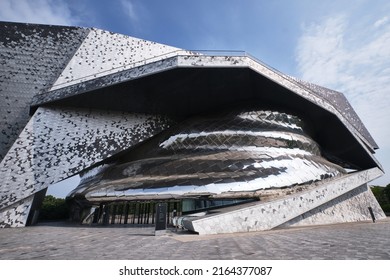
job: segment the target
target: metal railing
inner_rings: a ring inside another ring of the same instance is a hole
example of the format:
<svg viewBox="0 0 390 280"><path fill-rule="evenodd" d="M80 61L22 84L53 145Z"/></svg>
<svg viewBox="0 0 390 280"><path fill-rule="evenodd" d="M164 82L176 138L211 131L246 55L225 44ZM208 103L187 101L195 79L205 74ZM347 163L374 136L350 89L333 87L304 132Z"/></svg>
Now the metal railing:
<svg viewBox="0 0 390 280"><path fill-rule="evenodd" d="M290 76L284 74L278 70L267 64L249 53L245 51L239 50L176 50L170 52L158 55L145 59L137 61L127 64L115 67L92 74L88 75L61 83L59 83L43 91L42 93L47 93L50 89L54 90L70 86L80 81L87 81L92 80L96 78L100 78L111 74L119 72L121 70L125 70L145 65L166 59L169 59L180 56L203 56L208 57L212 56L217 57L246 57L250 59L264 67L270 70L274 73L280 77L289 81L296 85L301 87L310 92L316 95L313 90L306 86L299 83L297 80Z"/></svg>
<svg viewBox="0 0 390 280"><path fill-rule="evenodd" d="M124 70L146 65L155 62L159 60L167 59L180 56L207 56L224 57L228 56L239 57L248 57L260 64L275 71L278 71L258 59L252 55L244 51L240 50L184 50L176 50L170 52L159 55L154 56L149 58L137 61L127 64L115 67L78 78L73 79L51 86L52 89L61 88L68 84L73 84L78 81L89 80L96 78L106 76L118 72L123 69Z"/></svg>

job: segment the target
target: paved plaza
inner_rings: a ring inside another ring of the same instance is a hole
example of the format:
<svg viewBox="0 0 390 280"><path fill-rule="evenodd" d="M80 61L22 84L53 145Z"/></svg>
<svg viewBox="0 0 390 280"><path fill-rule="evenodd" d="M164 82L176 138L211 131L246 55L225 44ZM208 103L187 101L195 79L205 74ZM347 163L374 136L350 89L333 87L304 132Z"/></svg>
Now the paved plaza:
<svg viewBox="0 0 390 280"><path fill-rule="evenodd" d="M163 236L154 236L154 228L150 227L119 226L97 227L77 226L64 223L53 223L39 224L33 227L0 229L0 259L6 260L25 259L40 259L44 260L57 259L102 259L106 260L127 259L144 259L148 260L161 259L187 260L192 259L277 259L281 260L292 259L363 259L367 260L372 259L390 260L390 218L375 223L369 222L348 223L343 224L272 230L273 231L246 233L201 236L184 232L170 232Z"/></svg>

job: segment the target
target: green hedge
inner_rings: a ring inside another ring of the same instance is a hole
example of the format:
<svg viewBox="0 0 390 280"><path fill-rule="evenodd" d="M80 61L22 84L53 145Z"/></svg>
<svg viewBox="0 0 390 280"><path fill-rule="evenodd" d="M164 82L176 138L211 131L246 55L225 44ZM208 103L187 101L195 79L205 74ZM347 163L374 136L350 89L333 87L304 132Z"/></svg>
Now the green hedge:
<svg viewBox="0 0 390 280"><path fill-rule="evenodd" d="M40 208L39 220L43 221L46 220L61 220L68 219L69 217L69 208L65 201L65 199L59 198L49 195L47 195L44 199L41 209Z"/></svg>

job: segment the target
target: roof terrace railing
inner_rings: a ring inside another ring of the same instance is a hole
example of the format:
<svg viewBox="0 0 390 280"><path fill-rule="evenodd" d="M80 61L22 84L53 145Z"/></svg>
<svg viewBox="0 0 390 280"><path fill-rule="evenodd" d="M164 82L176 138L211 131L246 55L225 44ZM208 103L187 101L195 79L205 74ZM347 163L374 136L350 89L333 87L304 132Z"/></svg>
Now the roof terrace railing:
<svg viewBox="0 0 390 280"><path fill-rule="evenodd" d="M88 81L96 78L101 77L118 72L120 70L125 70L137 67L142 66L155 62L159 60L167 59L180 56L209 56L222 57L226 56L235 57L246 57L267 68L271 70L276 74L281 77L288 80L294 84L298 85L298 81L292 77L284 74L278 70L267 64L262 61L249 53L245 51L239 50L176 50L170 52L159 55L154 56L149 58L137 61L127 64L115 67L78 78L67 81L53 85L45 89L42 93L73 85L78 82ZM312 91L311 89L305 86L306 90Z"/></svg>
<svg viewBox="0 0 390 280"><path fill-rule="evenodd" d="M70 84L74 84L75 82L84 81L99 77L105 76L116 72L120 70L124 70L133 68L145 65L164 59L168 59L173 57L182 56L212 56L221 57L225 56L242 57L248 57L265 66L271 68L271 67L248 53L244 51L238 50L189 50L191 51L183 50L176 50L171 52L170 52L148 58L112 68L84 76L79 78L71 79L62 83L58 83L45 90L46 91L52 89L61 88L65 85ZM277 70L272 68L275 72Z"/></svg>
<svg viewBox="0 0 390 280"><path fill-rule="evenodd" d="M137 61L127 64L115 67L78 78L73 79L60 83L51 86L42 91L42 95L43 94L49 91L58 89L73 85L78 82L86 81L105 76L111 74L115 73L121 70L125 70L146 65L155 62L159 60L167 59L180 56L209 56L222 57L226 56L235 57L246 57L267 68L271 70L276 74L281 77L288 80L294 84L298 85L298 81L292 77L284 74L278 70L260 60L246 51L238 50L176 50L170 52L159 55L154 56L149 58ZM308 91L312 92L311 88L305 87Z"/></svg>

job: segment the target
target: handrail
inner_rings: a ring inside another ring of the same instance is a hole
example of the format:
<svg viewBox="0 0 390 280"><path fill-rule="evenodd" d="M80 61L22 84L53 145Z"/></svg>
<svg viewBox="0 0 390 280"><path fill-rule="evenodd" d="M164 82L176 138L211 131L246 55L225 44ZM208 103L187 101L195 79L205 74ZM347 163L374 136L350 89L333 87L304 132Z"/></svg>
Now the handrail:
<svg viewBox="0 0 390 280"><path fill-rule="evenodd" d="M249 57L253 59L262 64L265 64L253 56L244 51L240 50L188 50L190 51L184 50L175 50L170 52L162 54L145 59L137 61L127 64L119 66L92 74L86 75L82 77L74 79L53 85L49 87L52 88L60 87L67 84L86 79L93 77L101 76L105 76L104 73L109 74L116 70L122 69L133 68L139 66L148 64L155 61L156 59L161 58L166 59L174 57L183 55L188 56L188 55L192 56L230 56Z"/></svg>
<svg viewBox="0 0 390 280"><path fill-rule="evenodd" d="M165 58L170 58L175 56L177 55L172 55L170 54L175 54L179 55L179 53L184 52L188 55L191 55L191 52L183 50L177 50L155 56L142 60L137 61L127 64L115 67L99 72L81 77L82 78L72 79L72 80L61 83L51 86L52 87L56 87L62 85L67 84L71 82L82 80L91 77L95 77L103 73L109 73L118 69L127 68L133 68L137 66L144 65L148 64L149 62L158 58L167 56L169 56Z"/></svg>
<svg viewBox="0 0 390 280"><path fill-rule="evenodd" d="M100 76L99 77L105 76L105 72L108 75L117 70L122 69L128 69L147 64L154 62L159 58L165 59L172 58L178 56L212 56L219 57L226 56L247 57L259 64L271 70L276 74L283 78L288 80L293 83L297 85L298 81L289 76L284 74L278 70L262 61L249 53L245 51L239 50L183 50L179 49L170 52L158 55L145 59L133 62L128 64L115 67L99 72L74 79L64 82L49 87L55 89L64 85L84 80L89 80L88 78ZM312 90L305 86L306 89L312 92ZM48 89L43 92L46 92L51 89Z"/></svg>

